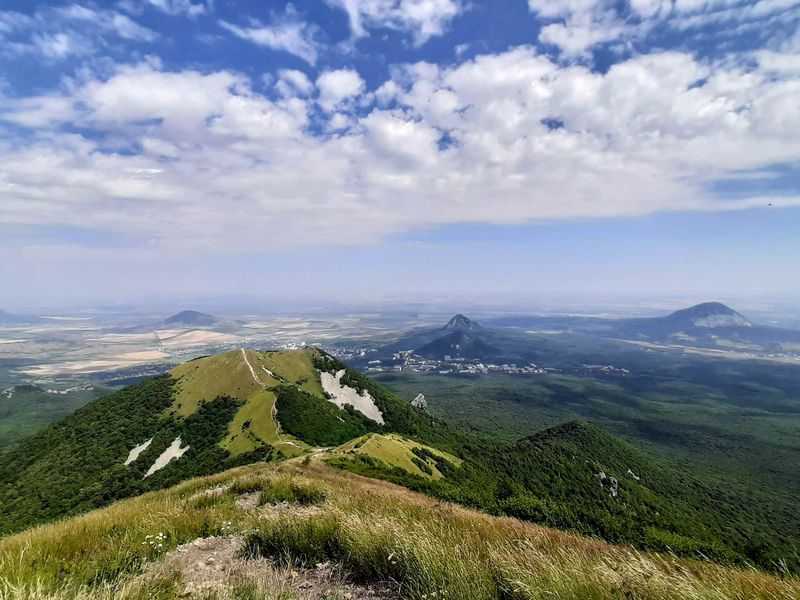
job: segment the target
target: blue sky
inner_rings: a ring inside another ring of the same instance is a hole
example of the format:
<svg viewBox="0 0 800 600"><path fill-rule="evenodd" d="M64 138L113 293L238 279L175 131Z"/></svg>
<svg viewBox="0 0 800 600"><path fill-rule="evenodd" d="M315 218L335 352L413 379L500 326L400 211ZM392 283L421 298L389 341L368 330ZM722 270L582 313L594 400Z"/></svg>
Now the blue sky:
<svg viewBox="0 0 800 600"><path fill-rule="evenodd" d="M638 0L623 3L598 0L375 0L277 1L127 0L99 2L40 2L6 0L0 9L0 276L0 306L69 304L178 297L264 296L354 298L389 296L572 294L713 297L800 297L800 0Z"/></svg>

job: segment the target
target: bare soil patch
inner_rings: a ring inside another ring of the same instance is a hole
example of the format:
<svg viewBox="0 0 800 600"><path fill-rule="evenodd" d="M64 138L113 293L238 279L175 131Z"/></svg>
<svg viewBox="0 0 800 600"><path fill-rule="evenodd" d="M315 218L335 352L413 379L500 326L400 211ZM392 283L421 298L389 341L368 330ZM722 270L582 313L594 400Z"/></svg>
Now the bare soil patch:
<svg viewBox="0 0 800 600"><path fill-rule="evenodd" d="M178 547L165 555L161 561L148 570L149 576L160 576L178 573L180 577L181 595L188 597L202 597L214 592L224 597L238 587L243 585L252 586L264 593L277 596L284 594L299 600L317 600L325 598L341 598L349 600L398 600L399 596L384 584L357 584L348 580L347 576L334 565L319 564L309 569L298 569L288 566L279 566L269 559L243 559L239 555L243 537L238 536L200 538Z"/></svg>

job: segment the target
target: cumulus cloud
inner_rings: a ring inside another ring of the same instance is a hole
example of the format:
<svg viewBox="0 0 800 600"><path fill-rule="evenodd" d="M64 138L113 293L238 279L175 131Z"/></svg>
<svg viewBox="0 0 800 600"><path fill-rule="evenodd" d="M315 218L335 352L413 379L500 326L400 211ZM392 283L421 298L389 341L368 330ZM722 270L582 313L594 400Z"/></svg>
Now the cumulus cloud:
<svg viewBox="0 0 800 600"><path fill-rule="evenodd" d="M319 94L318 103L324 110L329 111L333 110L342 103L360 94L364 89L364 81L356 70L340 69L339 70L325 71L317 78L316 85L319 90Z"/></svg>
<svg viewBox="0 0 800 600"><path fill-rule="evenodd" d="M296 95L305 96L311 94L314 89L314 85L309 79L306 74L301 71L290 69L283 69L278 72L278 82L274 85L278 91L282 96L287 97Z"/></svg>
<svg viewBox="0 0 800 600"><path fill-rule="evenodd" d="M271 24L264 24L257 20L251 18L250 25L242 27L223 20L219 21L220 26L237 36L252 43L275 50L284 51L299 57L313 66L317 61L319 45L315 40L317 30L316 26L302 20L296 13L290 4L285 14L276 16Z"/></svg>
<svg viewBox="0 0 800 600"><path fill-rule="evenodd" d="M355 70L324 71L314 84L294 70L276 73L276 82L285 82L284 94L261 95L247 76L233 72L167 71L155 64L118 67L111 75L87 77L41 96L0 99L0 221L6 224L92 228L170 252L269 250L307 244L365 244L417 228L464 222L517 223L545 219L617 217L680 210L732 210L772 203L776 205L800 205L799 194L725 197L711 191L715 181L796 161L800 153L800 74L779 62L711 63L681 52L661 52L624 60L601 74L580 65L559 63L527 47L480 56L446 68L425 63L399 67L379 91L369 89ZM382 101L366 109L361 101L374 95Z"/></svg>
<svg viewBox="0 0 800 600"><path fill-rule="evenodd" d="M464 9L460 0L326 0L330 5L343 9L347 13L353 38L365 37L370 29L393 29L411 34L415 45L422 45L432 37L442 35L446 30L450 22Z"/></svg>

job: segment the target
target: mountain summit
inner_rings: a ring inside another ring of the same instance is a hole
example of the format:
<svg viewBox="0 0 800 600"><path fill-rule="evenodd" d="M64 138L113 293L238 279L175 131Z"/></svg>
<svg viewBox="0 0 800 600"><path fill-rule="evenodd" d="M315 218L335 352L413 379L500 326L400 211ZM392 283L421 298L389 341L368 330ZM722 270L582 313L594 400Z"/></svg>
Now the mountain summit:
<svg viewBox="0 0 800 600"><path fill-rule="evenodd" d="M717 302L707 302L674 312L664 318L677 324L708 328L737 326L742 327L751 327L752 323L742 315L724 304Z"/></svg>
<svg viewBox="0 0 800 600"><path fill-rule="evenodd" d="M469 332L476 333L482 331L483 327L477 322L471 320L463 314L455 314L442 329L448 331Z"/></svg>

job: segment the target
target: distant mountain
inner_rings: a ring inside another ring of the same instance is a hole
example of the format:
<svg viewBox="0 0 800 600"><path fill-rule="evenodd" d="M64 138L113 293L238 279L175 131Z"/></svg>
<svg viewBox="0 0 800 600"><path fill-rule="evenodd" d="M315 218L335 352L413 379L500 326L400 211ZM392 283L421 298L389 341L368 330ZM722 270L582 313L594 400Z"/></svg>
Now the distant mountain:
<svg viewBox="0 0 800 600"><path fill-rule="evenodd" d="M456 314L441 328L433 333L437 336L429 342L425 343L414 349L414 355L440 360L447 356L455 358L482 359L498 356L502 353L499 349L483 340L480 336L486 334L483 326L462 314Z"/></svg>
<svg viewBox="0 0 800 600"><path fill-rule="evenodd" d="M661 319L677 327L687 327L692 328L696 327L705 328L728 327L752 327L753 324L742 315L724 304L717 302L705 302L686 309L678 310Z"/></svg>
<svg viewBox="0 0 800 600"><path fill-rule="evenodd" d="M184 310L167 318L159 324L165 328L172 327L212 327L223 322L223 321L212 315L192 310Z"/></svg>
<svg viewBox="0 0 800 600"><path fill-rule="evenodd" d="M484 328L477 322L471 320L462 314L457 314L449 320L447 324L442 328L446 331L465 332L476 334L483 332Z"/></svg>
<svg viewBox="0 0 800 600"><path fill-rule="evenodd" d="M659 317L618 319L572 316L517 316L494 319L489 323L493 326L510 327L528 330L565 332L635 341L665 343L692 347L721 348L730 350L782 352L790 349L800 342L800 330L782 329L754 324L742 314L720 302L706 302Z"/></svg>
<svg viewBox="0 0 800 600"><path fill-rule="evenodd" d="M370 355L366 359L391 357L394 353L411 351L418 356L440 360L446 356L475 360L534 360L529 337L509 330L493 327L486 327L462 314L456 314L444 326L411 330L397 340L386 345Z"/></svg>
<svg viewBox="0 0 800 600"><path fill-rule="evenodd" d="M456 330L415 350L414 354L427 358L442 359L446 356L473 359L487 359L500 356L504 353L500 349L484 341L479 337L467 333L463 330Z"/></svg>
<svg viewBox="0 0 800 600"><path fill-rule="evenodd" d="M7 312L3 310L0 310L0 324L28 324L37 322L39 318L19 315L14 314Z"/></svg>

